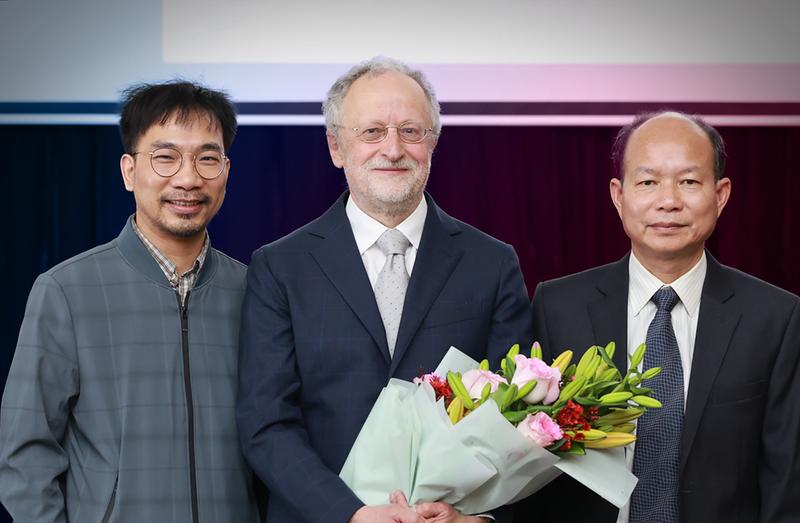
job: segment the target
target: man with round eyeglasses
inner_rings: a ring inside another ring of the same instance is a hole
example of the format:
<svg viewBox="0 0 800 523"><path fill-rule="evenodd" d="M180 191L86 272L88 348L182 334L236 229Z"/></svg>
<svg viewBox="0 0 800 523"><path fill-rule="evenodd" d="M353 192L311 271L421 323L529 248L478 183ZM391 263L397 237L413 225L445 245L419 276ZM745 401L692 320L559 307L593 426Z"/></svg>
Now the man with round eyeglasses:
<svg viewBox="0 0 800 523"><path fill-rule="evenodd" d="M270 491L267 519L270 523L479 522L483 516L459 514L450 505L432 500L409 509L402 494L386 492L386 505L366 507L337 475L380 391L392 377L411 381L422 369L433 370L452 344L479 361L487 357L494 366L513 343L530 343L531 332L528 297L514 249L447 215L425 190L434 149L441 133L438 101L422 73L390 59L376 58L353 67L333 84L323 105L329 151L334 164L343 170L349 189L318 219L253 254L242 315L237 416L244 454ZM496 521L508 521L508 512L495 511Z"/></svg>
<svg viewBox="0 0 800 523"><path fill-rule="evenodd" d="M39 276L30 294L0 412L0 499L16 521L135 521L172 522L259 521L252 486L253 475L240 451L235 420L236 369L241 305L246 267L211 247L206 227L222 205L231 161L226 156L236 134L236 113L226 94L186 81L134 86L125 92L119 124L124 148L120 163L124 186L133 194L137 208L115 240L69 259Z"/></svg>
<svg viewBox="0 0 800 523"><path fill-rule="evenodd" d="M195 171L203 179L212 180L221 175L226 166L227 157L219 150L217 145L206 145L199 153L185 153L173 147L164 147L156 149L147 153L150 158L150 164L154 172L163 177L170 177L174 175L182 168L184 155L191 156ZM131 152L132 157L143 152Z"/></svg>

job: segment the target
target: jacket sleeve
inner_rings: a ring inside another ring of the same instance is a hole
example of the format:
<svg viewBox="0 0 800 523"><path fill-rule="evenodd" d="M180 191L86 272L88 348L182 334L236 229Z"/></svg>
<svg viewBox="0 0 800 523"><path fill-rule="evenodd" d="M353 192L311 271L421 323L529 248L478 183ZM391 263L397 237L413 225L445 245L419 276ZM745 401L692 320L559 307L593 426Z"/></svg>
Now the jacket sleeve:
<svg viewBox="0 0 800 523"><path fill-rule="evenodd" d="M499 283L492 314L492 322L488 337L487 348L487 357L492 368L499 367L500 361L506 354L511 346L516 343L520 343L520 350L526 354L530 351L532 340L532 335L530 303L517 255L510 245L505 245L504 255L500 268Z"/></svg>
<svg viewBox="0 0 800 523"><path fill-rule="evenodd" d="M363 504L335 473L326 466L311 446L299 402L299 392L302 385L297 369L291 313L285 290L272 273L265 250L254 253L247 275L247 288L243 305L239 358L239 391L237 401L237 419L243 453L253 469L273 494L277 495L308 521L320 523L345 523Z"/></svg>
<svg viewBox="0 0 800 523"><path fill-rule="evenodd" d="M800 300L796 300L795 305L782 338L780 350L774 364L768 390L762 436L762 457L760 461L759 480L761 503L760 523L788 523L800 520ZM758 357L754 351L754 357Z"/></svg>
<svg viewBox="0 0 800 523"><path fill-rule="evenodd" d="M62 446L72 403L79 393L79 378L74 331L68 302L60 285L49 274L43 274L35 282L29 297L16 349L5 388L0 413L0 498L15 521L66 522L64 496L58 480L69 467L68 455Z"/></svg>

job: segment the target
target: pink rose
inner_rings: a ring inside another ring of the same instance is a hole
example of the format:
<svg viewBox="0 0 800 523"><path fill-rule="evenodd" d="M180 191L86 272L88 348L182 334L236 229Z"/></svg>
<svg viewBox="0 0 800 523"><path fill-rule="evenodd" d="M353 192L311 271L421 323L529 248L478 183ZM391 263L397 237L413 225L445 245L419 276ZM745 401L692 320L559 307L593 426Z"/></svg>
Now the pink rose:
<svg viewBox="0 0 800 523"><path fill-rule="evenodd" d="M530 414L517 426L517 430L536 444L541 447L546 447L559 440L563 437L563 433L560 427L550 416L543 412L534 414Z"/></svg>
<svg viewBox="0 0 800 523"><path fill-rule="evenodd" d="M537 404L541 403L545 405L553 403L558 397L560 392L559 385L561 378L561 374L559 369L548 366L545 362L537 358L528 358L519 354L514 357L516 369L511 382L520 389L531 381L536 380L536 385L531 392L522 399L529 404Z"/></svg>
<svg viewBox="0 0 800 523"><path fill-rule="evenodd" d="M504 377L486 370L474 369L464 373L462 377L462 381L471 398L476 399L480 399L483 388L487 383L491 383L491 392L495 392L498 388L500 383L508 383Z"/></svg>

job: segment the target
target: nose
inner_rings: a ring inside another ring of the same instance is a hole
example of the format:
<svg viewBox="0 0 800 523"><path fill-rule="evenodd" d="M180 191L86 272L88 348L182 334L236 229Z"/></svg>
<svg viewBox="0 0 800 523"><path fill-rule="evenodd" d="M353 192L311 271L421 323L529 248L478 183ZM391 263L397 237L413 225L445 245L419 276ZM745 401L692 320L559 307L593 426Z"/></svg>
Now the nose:
<svg viewBox="0 0 800 523"><path fill-rule="evenodd" d="M679 210L682 206L683 203L681 197L678 185L675 183L664 183L659 186L658 210L669 211Z"/></svg>
<svg viewBox="0 0 800 523"><path fill-rule="evenodd" d="M399 129L392 127L387 129L387 135L382 144L382 153L389 161L398 161L405 153L404 144L399 137Z"/></svg>
<svg viewBox="0 0 800 523"><path fill-rule="evenodd" d="M186 190L192 189L202 185L203 179L197 172L195 168L194 161L195 157L190 153L184 153L182 163L179 170L169 179L172 186Z"/></svg>

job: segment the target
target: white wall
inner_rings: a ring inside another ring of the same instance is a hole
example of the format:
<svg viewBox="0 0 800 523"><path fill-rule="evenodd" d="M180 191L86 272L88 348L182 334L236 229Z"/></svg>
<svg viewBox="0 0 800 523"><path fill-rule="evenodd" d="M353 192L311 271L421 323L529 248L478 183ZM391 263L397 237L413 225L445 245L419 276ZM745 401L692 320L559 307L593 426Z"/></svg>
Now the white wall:
<svg viewBox="0 0 800 523"><path fill-rule="evenodd" d="M0 0L0 102L115 102L120 89L131 83L182 76L228 90L237 101L321 101L329 84L351 64L381 53L417 64L428 73L442 101L683 102L800 102L800 2L793 0L405 0L398 2L306 0L139 0Z"/></svg>

